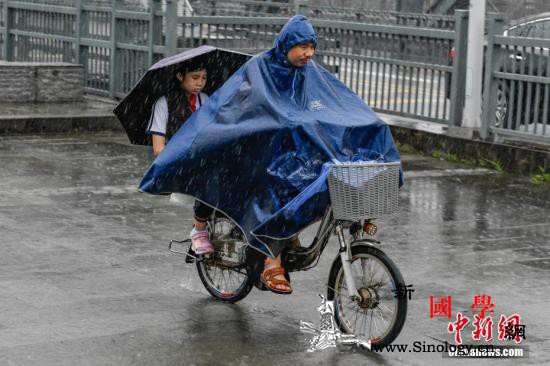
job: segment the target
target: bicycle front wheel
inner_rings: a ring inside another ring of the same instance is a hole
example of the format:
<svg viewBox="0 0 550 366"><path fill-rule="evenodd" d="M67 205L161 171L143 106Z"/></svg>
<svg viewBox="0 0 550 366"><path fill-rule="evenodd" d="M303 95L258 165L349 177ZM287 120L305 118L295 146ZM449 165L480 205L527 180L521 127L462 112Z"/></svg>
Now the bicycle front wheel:
<svg viewBox="0 0 550 366"><path fill-rule="evenodd" d="M341 260L336 260L330 272L327 295L327 299L335 302L335 320L343 333L352 333L377 345L381 346L390 344L399 334L404 324L407 311L407 296L396 297L396 291L397 285L405 285L402 275L395 264L383 251L369 244L360 242L352 245L351 249L352 257L350 265L356 287L362 299L349 299Z"/></svg>

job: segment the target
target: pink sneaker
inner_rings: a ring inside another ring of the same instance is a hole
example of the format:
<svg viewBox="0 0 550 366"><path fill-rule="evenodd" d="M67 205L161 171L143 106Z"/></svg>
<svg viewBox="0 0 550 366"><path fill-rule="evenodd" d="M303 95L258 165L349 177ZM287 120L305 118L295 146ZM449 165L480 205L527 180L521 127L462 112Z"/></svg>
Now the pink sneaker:
<svg viewBox="0 0 550 366"><path fill-rule="evenodd" d="M209 239L209 234L207 230L197 231L193 229L191 233L192 248L197 255L209 254L214 252L214 248L212 244Z"/></svg>

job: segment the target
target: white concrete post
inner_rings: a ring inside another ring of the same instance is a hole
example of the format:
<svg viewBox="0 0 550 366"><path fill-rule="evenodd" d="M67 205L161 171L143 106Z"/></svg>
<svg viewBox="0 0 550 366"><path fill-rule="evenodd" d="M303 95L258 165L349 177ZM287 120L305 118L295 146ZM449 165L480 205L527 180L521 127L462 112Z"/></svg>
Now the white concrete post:
<svg viewBox="0 0 550 366"><path fill-rule="evenodd" d="M482 85L483 81L482 75L484 60L484 30L486 7L485 0L470 0L469 11L468 43L466 73L465 100L463 120L462 127L481 128Z"/></svg>

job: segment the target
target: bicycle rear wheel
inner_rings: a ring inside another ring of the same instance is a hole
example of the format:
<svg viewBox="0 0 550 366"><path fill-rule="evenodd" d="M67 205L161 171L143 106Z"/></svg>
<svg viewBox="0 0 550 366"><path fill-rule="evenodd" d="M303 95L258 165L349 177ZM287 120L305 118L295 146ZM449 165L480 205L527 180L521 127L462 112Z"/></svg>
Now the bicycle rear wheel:
<svg viewBox="0 0 550 366"><path fill-rule="evenodd" d="M347 289L341 260L336 260L330 272L327 295L327 299L335 302L335 319L342 332L355 334L369 341L373 344L381 346L390 344L399 334L404 324L407 311L407 296L396 298L396 289L398 284L404 285L403 277L397 267L389 257L379 249L366 243L356 243L351 246L352 259L350 264L356 288L361 295L361 300L352 300L348 298Z"/></svg>
<svg viewBox="0 0 550 366"><path fill-rule="evenodd" d="M215 248L215 252L196 261L197 268L200 279L208 292L216 299L226 302L236 302L246 297L251 290L253 285L252 277L250 274L251 270L245 261L246 256L247 246L242 233L238 227L234 225L230 219L218 217L214 217L209 223L210 239Z"/></svg>

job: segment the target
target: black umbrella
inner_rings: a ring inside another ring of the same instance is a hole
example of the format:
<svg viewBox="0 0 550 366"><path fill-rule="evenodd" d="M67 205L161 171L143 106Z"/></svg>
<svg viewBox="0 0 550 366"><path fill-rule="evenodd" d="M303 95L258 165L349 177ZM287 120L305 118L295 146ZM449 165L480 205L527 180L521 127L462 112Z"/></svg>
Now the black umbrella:
<svg viewBox="0 0 550 366"><path fill-rule="evenodd" d="M206 66L208 73L207 83L203 91L210 96L216 90L238 69L252 56L246 54L208 46L201 46L161 60L149 68L145 74L123 100L114 108L114 113L121 122L132 144L147 145L151 144L150 136L146 132L154 103L160 97L167 94L174 86L176 73L184 70L191 65L200 64Z"/></svg>

